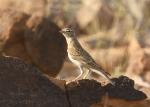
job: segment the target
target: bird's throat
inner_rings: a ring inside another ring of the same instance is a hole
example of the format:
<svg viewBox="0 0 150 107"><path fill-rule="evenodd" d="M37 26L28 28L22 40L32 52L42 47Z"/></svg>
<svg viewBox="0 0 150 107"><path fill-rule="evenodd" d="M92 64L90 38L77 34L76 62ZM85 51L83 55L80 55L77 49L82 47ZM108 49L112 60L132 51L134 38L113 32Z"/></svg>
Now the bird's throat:
<svg viewBox="0 0 150 107"><path fill-rule="evenodd" d="M75 38L68 38L66 39L68 46L71 46L72 42L73 44L75 40Z"/></svg>

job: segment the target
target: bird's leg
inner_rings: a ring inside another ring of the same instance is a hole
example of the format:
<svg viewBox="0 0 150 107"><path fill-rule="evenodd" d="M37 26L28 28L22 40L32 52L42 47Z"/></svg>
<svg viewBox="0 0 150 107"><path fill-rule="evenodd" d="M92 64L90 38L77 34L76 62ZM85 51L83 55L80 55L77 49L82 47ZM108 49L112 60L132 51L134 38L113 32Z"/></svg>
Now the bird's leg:
<svg viewBox="0 0 150 107"><path fill-rule="evenodd" d="M87 79L91 73L90 69L86 69L84 74L83 75L83 79Z"/></svg>
<svg viewBox="0 0 150 107"><path fill-rule="evenodd" d="M79 67L80 73L74 80L74 81L79 79L83 74L83 66L81 64Z"/></svg>
<svg viewBox="0 0 150 107"><path fill-rule="evenodd" d="M89 69L88 68L89 72L87 76L89 79L90 74L91 76L92 71Z"/></svg>

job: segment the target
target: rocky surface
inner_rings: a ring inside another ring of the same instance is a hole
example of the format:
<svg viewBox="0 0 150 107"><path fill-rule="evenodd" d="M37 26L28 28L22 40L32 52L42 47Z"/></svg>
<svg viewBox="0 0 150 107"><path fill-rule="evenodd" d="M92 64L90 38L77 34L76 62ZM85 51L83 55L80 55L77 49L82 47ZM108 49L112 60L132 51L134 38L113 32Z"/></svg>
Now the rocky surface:
<svg viewBox="0 0 150 107"><path fill-rule="evenodd" d="M47 76L43 74L38 70L30 65L29 65L25 63L19 59L8 57L1 57L0 60L0 70L1 68L0 75L0 94L1 98L0 99L0 106L3 107L49 107L51 104L52 106L51 107L69 107L68 104L65 93L65 88L63 88L65 82L60 82L52 78L48 78Z"/></svg>
<svg viewBox="0 0 150 107"><path fill-rule="evenodd" d="M104 89L101 85L101 84L93 80L80 80L77 82L73 82L68 84L67 86L67 90L69 98L70 103L72 106L70 107L91 107L89 106L95 103L98 102L105 93Z"/></svg>
<svg viewBox="0 0 150 107"><path fill-rule="evenodd" d="M146 106L150 103L149 99L145 100L146 96L145 94L141 92L136 90L133 88L134 82L128 78L123 76L116 78L112 79L115 81L115 86L108 84L106 86L102 86L101 83L98 82L94 80L81 80L72 82L68 84L65 84L65 81L61 80L57 80L53 78L51 78L44 74L34 67L28 64L17 58L9 57L0 57L0 95L1 95L0 102L0 106L4 107L8 107L12 106L16 107L20 106L21 107L50 107L48 106L55 107L103 107L106 105L109 107L119 107L118 104L123 106L122 107L130 106L128 107L148 107ZM128 92L133 92L129 94ZM132 91L127 91L130 90ZM137 95L134 94L136 93Z"/></svg>
<svg viewBox="0 0 150 107"><path fill-rule="evenodd" d="M110 83L105 86L106 92L107 94L108 92L108 96L112 97L119 98L127 100L139 100L147 98L147 96L141 91L136 90L134 87L135 83L134 85L134 81L125 76L121 76L117 78L114 78L112 79L115 83L114 87L111 83L110 85Z"/></svg>

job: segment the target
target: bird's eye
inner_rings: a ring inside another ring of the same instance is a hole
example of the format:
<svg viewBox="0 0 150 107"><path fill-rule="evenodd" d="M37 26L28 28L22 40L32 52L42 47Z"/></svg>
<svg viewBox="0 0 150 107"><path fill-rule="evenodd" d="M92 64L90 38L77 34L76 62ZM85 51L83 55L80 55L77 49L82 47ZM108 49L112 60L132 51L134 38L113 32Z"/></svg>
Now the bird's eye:
<svg viewBox="0 0 150 107"><path fill-rule="evenodd" d="M67 30L67 32L71 32L71 30Z"/></svg>

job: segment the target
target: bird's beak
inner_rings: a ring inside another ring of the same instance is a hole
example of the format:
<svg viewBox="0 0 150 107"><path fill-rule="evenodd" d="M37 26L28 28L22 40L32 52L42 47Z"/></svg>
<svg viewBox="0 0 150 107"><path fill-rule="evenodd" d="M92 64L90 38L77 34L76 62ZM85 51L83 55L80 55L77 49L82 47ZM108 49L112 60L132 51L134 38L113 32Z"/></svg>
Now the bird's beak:
<svg viewBox="0 0 150 107"><path fill-rule="evenodd" d="M63 33L65 32L61 30L58 32Z"/></svg>

